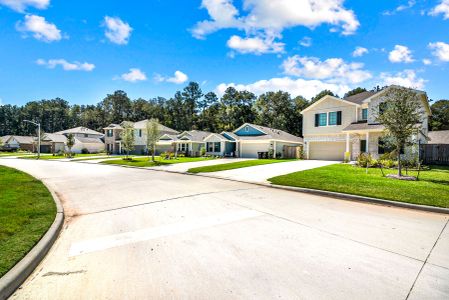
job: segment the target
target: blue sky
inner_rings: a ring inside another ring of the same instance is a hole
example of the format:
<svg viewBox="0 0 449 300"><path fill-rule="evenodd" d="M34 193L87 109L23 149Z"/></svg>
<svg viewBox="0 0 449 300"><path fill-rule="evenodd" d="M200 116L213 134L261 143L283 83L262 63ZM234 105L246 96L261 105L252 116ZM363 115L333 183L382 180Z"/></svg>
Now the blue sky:
<svg viewBox="0 0 449 300"><path fill-rule="evenodd" d="M327 0L313 6L313 0L245 0L241 1L221 0L200 0L178 1L170 0L126 1L0 0L0 99L3 104L23 104L28 101L61 97L72 103L93 104L103 99L105 95L119 89L126 91L131 98L169 97L191 80L200 83L203 90L221 92L228 86L249 90L257 94L270 90L284 89L295 96L300 94L308 98L327 87L341 95L347 90L357 86L371 88L376 85L400 84L426 90L431 99L449 98L448 86L449 70L449 0L426 1L348 0Z"/></svg>

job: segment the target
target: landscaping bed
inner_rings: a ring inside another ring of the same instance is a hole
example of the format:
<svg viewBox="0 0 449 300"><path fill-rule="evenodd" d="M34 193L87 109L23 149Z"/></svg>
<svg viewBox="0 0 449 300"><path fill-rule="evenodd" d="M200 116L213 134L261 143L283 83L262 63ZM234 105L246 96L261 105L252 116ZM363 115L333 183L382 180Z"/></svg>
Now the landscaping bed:
<svg viewBox="0 0 449 300"><path fill-rule="evenodd" d="M346 164L337 164L275 177L268 179L273 184L306 188L344 193L390 200L425 205L440 207L449 208L449 167L441 166L432 166L428 169L420 172L419 180L415 181L398 180L382 176L380 168L362 168ZM384 169L385 175L398 173L396 169ZM417 171L409 171L408 175L417 176Z"/></svg>
<svg viewBox="0 0 449 300"><path fill-rule="evenodd" d="M56 214L56 206L51 194L43 183L29 175L11 168L0 166L0 255L0 277L2 276L27 254L46 232L53 222Z"/></svg>
<svg viewBox="0 0 449 300"><path fill-rule="evenodd" d="M192 168L187 171L190 173L202 173L222 171L248 167L276 163L284 162L288 161L292 161L292 159L258 159L256 160L250 160L231 163L217 165Z"/></svg>
<svg viewBox="0 0 449 300"><path fill-rule="evenodd" d="M160 156L155 157L155 162L151 161L148 157L132 157L128 159L123 159L109 160L101 162L101 164L123 165L141 167L150 167L163 165L180 163L201 161L215 159L211 157L181 157L168 159L164 159Z"/></svg>

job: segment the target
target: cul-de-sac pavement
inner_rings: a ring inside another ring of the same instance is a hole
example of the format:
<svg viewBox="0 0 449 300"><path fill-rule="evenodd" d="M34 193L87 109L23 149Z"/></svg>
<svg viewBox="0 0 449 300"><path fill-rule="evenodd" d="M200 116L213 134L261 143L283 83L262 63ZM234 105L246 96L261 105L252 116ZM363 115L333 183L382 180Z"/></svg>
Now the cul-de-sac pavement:
<svg viewBox="0 0 449 300"><path fill-rule="evenodd" d="M449 236L448 215L348 201L226 180L171 173L167 172L79 162L37 161L4 158L0 163L26 172L41 180L60 197L65 211L65 223L59 238L41 264L11 299L82 299L205 298L224 299L235 298L258 299L270 298L301 299L424 299L428 297L444 299L449 298Z"/></svg>

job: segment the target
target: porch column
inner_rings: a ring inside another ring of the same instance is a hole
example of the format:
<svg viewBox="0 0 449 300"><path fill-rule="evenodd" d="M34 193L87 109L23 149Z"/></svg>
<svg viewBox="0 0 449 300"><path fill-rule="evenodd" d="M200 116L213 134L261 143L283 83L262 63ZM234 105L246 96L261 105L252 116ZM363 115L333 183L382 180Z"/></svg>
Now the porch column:
<svg viewBox="0 0 449 300"><path fill-rule="evenodd" d="M348 132L346 135L346 152L350 152L350 135Z"/></svg>
<svg viewBox="0 0 449 300"><path fill-rule="evenodd" d="M366 135L366 153L369 153L369 132L367 132Z"/></svg>
<svg viewBox="0 0 449 300"><path fill-rule="evenodd" d="M273 141L273 158L276 159L276 141Z"/></svg>
<svg viewBox="0 0 449 300"><path fill-rule="evenodd" d="M309 149L310 143L308 140L306 143L306 159L309 159Z"/></svg>
<svg viewBox="0 0 449 300"><path fill-rule="evenodd" d="M121 143L120 141L119 143L119 150L118 154L122 154Z"/></svg>

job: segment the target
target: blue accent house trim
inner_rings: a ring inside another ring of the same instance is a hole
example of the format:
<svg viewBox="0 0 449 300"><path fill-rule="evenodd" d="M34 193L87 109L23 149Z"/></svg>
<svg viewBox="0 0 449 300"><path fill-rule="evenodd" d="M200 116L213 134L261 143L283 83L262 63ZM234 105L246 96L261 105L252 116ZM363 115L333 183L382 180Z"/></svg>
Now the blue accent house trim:
<svg viewBox="0 0 449 300"><path fill-rule="evenodd" d="M222 133L222 135L226 138L230 140L235 141L235 139L226 133Z"/></svg>
<svg viewBox="0 0 449 300"><path fill-rule="evenodd" d="M234 133L239 136L255 136L266 135L265 133L249 125L246 125Z"/></svg>

